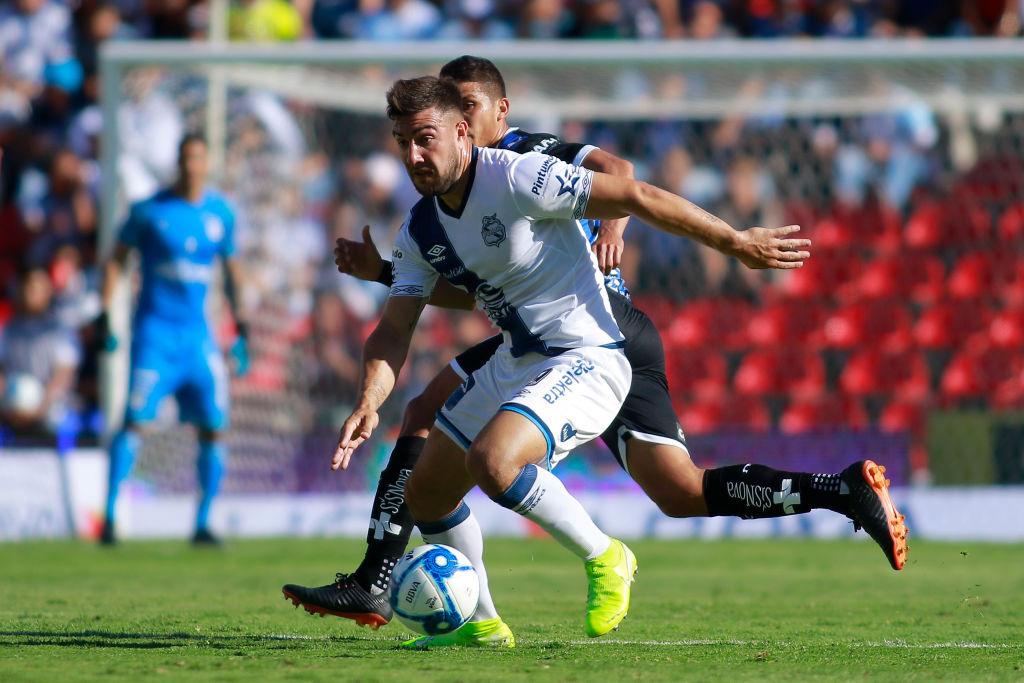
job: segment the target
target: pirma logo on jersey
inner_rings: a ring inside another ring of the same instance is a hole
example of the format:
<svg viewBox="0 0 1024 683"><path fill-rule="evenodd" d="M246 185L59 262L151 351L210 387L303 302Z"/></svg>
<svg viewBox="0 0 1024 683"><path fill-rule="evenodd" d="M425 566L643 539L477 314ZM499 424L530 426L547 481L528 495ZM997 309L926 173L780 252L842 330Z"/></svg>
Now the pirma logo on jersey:
<svg viewBox="0 0 1024 683"><path fill-rule="evenodd" d="M485 245L497 247L506 239L506 228L502 222L497 218L496 213L483 217L481 234Z"/></svg>

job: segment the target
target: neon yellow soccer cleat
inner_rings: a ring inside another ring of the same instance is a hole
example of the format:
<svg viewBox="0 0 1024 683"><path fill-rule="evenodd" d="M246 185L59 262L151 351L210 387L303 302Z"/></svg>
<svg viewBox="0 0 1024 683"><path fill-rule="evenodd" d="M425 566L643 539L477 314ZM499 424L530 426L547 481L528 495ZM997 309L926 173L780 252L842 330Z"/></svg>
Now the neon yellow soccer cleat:
<svg viewBox="0 0 1024 683"><path fill-rule="evenodd" d="M512 631L499 616L498 618L477 622L469 622L451 633L433 636L424 636L404 642L400 647L408 649L427 649L437 647L457 646L470 647L487 647L510 648L515 647L515 640Z"/></svg>
<svg viewBox="0 0 1024 683"><path fill-rule="evenodd" d="M611 545L603 554L592 560L584 562L589 581L589 587L586 620L586 631L588 636L595 637L602 636L615 629L627 614L630 598L630 587L637 569L637 562L633 553L620 541L612 539Z"/></svg>

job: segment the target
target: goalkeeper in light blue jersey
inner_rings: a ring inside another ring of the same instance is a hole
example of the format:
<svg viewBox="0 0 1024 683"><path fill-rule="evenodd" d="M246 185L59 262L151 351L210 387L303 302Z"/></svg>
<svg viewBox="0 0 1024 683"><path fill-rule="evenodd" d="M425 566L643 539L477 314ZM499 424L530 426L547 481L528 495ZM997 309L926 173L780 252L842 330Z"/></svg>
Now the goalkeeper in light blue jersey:
<svg viewBox="0 0 1024 683"><path fill-rule="evenodd" d="M237 291L240 274L234 248L234 214L224 197L206 188L207 146L201 137L188 135L179 146L178 177L174 185L133 206L106 269L103 290L105 311L109 306L129 252L136 251L141 259L141 286L133 322L129 395L123 427L111 442L108 496L101 543L116 543L115 510L120 483L127 477L141 444L143 429L155 420L160 402L170 394L177 398L181 420L194 423L198 430L199 452L197 462L200 495L193 542L200 545L220 543L209 527L209 511L225 471L226 451L222 438L227 426L229 411L228 368L206 317L206 297L219 259L223 264L225 294L239 332L231 351L238 374L245 374L248 365L247 340L248 325L239 310ZM118 341L109 331L105 313L101 321L108 351L115 349Z"/></svg>

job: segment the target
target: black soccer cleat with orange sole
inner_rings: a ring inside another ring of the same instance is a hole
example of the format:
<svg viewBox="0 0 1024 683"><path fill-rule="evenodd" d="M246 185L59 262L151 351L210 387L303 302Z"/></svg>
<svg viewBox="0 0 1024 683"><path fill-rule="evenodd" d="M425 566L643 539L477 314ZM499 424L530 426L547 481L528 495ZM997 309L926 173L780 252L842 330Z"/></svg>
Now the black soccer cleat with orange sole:
<svg viewBox="0 0 1024 683"><path fill-rule="evenodd" d="M370 626L374 631L390 622L393 616L393 611L384 593L375 595L358 584L350 575L338 573L334 583L314 588L291 584L285 585L282 589L285 598L291 600L297 608L300 604L309 614L331 615L354 620L359 626Z"/></svg>
<svg viewBox="0 0 1024 683"><path fill-rule="evenodd" d="M870 460L854 462L839 475L849 488L850 511L847 515L853 520L855 530L863 528L882 549L894 570L901 570L905 564L908 546L906 540L908 533L904 515L899 513L889 494L888 489L890 482L885 476L885 468Z"/></svg>

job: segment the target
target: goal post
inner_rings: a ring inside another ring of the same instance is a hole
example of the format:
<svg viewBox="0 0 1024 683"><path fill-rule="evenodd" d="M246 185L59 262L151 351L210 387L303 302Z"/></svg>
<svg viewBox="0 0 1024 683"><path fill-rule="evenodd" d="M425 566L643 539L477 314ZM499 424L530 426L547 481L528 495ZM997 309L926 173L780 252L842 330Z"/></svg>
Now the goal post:
<svg viewBox="0 0 1024 683"><path fill-rule="evenodd" d="M619 132L634 125L638 141L654 125L694 124L692 136L707 134L706 124L732 120L782 132L759 147L783 170L802 166L811 152L790 133L824 122L843 135L870 116L898 113L926 138L947 177L968 171L985 152L984 145L1015 144L1012 154L1024 155L1024 51L1017 40L940 39L936 40L641 42L435 42L413 43L320 42L280 45L160 41L104 43L100 55L100 86L103 115L100 255L107 256L132 195L168 179L157 149L178 143L161 136L204 123L214 157L225 159L213 184L222 185L239 208L243 258L261 280L254 352L260 374L237 395L232 444L249 459L248 474L232 474L235 491L302 490L309 478L299 462L307 451L323 447L337 433L326 428L344 401L318 406L310 357L318 350L301 346L316 322L311 300L330 268L333 216L305 216L291 201L336 192L338 188L301 187L313 162L341 166L351 159L365 161L388 146L383 94L394 79L437 72L442 64L465 53L489 58L503 71L512 104L512 121L529 129L569 134L588 126ZM364 315L343 314L347 325L369 324L380 296L367 289L350 290ZM122 364L106 381L108 416L119 415L126 380ZM167 454L165 462L147 465L154 479L173 489L188 489L171 475L179 456ZM641 177L652 175L655 162L641 143L626 145L617 150L635 162ZM438 315L430 341L459 339L464 321ZM282 225L299 225L326 238L318 247L280 234ZM167 116L167 125L155 134L137 118ZM775 198L788 200L798 187L795 175L791 186L779 181ZM439 351L428 343L415 348L410 365ZM302 260L293 252L304 249L317 263L299 263L292 271L278 263ZM154 446L169 453L183 449L174 434ZM379 458L370 460L359 486L373 482ZM394 164L381 163L391 190L397 193ZM352 201L346 205L365 216L376 210ZM339 169L347 191L360 180ZM152 137L128 140L132 125ZM133 106L136 98L152 96L151 108ZM407 385L414 389L424 378L412 375ZM669 281L666 288L685 288L685 281ZM111 322L126 328L126 313ZM406 207L391 207L401 217Z"/></svg>

